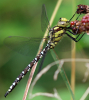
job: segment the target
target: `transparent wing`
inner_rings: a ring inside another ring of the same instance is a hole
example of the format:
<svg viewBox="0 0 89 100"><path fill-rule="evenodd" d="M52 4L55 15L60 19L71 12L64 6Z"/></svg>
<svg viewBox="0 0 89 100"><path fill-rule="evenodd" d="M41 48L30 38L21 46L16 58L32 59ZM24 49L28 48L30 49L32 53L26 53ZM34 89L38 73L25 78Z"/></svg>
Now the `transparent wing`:
<svg viewBox="0 0 89 100"><path fill-rule="evenodd" d="M47 15L45 5L43 3L42 8L41 21L41 28L44 33L47 28L48 28L48 31L50 29L50 25ZM48 26L49 24L49 28Z"/></svg>
<svg viewBox="0 0 89 100"><path fill-rule="evenodd" d="M38 50L40 42L42 39L43 38L31 38L16 36L10 36L6 38L5 37L4 43L6 46L19 53L24 55L29 56L30 54L30 56L37 53L36 52L35 50ZM34 54L34 52L35 52L35 53Z"/></svg>

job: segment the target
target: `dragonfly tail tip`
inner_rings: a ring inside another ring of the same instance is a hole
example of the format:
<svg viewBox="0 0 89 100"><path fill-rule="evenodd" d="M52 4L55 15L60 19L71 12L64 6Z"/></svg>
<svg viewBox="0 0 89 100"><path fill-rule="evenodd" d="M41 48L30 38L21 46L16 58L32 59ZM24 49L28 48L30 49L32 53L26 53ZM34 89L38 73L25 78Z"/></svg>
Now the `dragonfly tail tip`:
<svg viewBox="0 0 89 100"><path fill-rule="evenodd" d="M10 93L7 91L4 96L5 97Z"/></svg>

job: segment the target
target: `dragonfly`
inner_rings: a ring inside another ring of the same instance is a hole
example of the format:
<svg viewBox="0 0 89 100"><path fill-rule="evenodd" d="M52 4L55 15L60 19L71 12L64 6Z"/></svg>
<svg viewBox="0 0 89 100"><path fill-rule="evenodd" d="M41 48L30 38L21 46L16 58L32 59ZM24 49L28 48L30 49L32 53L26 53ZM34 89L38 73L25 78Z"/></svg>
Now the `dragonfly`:
<svg viewBox="0 0 89 100"><path fill-rule="evenodd" d="M60 18L57 24L56 26L55 24L55 26L51 28L50 25L49 21L47 15L45 6L43 3L42 7L42 11L41 20L43 24L42 25L42 29L44 32L47 27L49 31L49 35L47 36L48 40L47 44L43 50L31 61L32 62L27 65L27 66L15 80L9 88L7 92L6 92L4 96L6 97L16 86L21 80L30 70L47 52L48 50L49 52L49 50L54 48L62 38L65 34L74 41L77 42L81 39L77 37L73 37L74 33L72 32L72 28L70 26L70 20L69 20L65 18ZM33 38L35 39L32 39L31 38L29 39L28 37L26 42L26 38L23 42L23 43L21 42L21 44L20 42L19 39L20 41L19 37L20 38L23 40L23 37L21 37L9 36L11 37L7 37L5 43L6 45L11 47L17 51L19 50L13 47L15 46L13 45L18 46L15 44L12 44L11 39L13 42L15 38L18 38L17 44L19 44L19 42L21 45L22 48L22 44L24 43L24 46L28 40L29 43L30 42L31 42L30 40L38 42L38 39ZM73 18L72 16L71 20ZM49 27L46 26L48 26L49 24ZM44 39L46 39L45 37ZM8 40L8 44L7 42ZM14 42L16 43L16 41ZM70 35L71 34L73 35Z"/></svg>

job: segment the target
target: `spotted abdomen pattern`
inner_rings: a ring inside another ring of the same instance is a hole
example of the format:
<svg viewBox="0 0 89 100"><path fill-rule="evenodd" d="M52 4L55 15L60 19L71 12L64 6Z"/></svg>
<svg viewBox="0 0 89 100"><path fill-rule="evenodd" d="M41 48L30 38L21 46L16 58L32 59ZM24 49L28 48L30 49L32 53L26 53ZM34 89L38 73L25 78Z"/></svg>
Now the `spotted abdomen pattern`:
<svg viewBox="0 0 89 100"><path fill-rule="evenodd" d="M15 87L18 83L19 81L20 83L20 81L29 70L38 62L41 57L43 57L43 56L50 48L49 44L47 44L47 46L43 49L44 50L40 52L33 60L29 65L28 63L28 65L21 73L15 80L10 87L4 96L6 97Z"/></svg>

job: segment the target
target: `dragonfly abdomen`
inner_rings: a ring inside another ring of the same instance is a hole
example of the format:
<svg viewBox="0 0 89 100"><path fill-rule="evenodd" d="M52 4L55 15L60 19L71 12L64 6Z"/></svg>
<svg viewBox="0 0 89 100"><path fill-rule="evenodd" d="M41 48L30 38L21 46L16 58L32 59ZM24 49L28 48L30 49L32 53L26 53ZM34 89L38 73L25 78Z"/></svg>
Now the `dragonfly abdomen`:
<svg viewBox="0 0 89 100"><path fill-rule="evenodd" d="M29 70L39 61L39 58L40 60L42 56L43 57L46 52L50 49L50 45L48 43L47 46L43 49L44 50L40 52L33 60L29 65L28 63L28 65L21 73L15 80L9 88L5 95L4 94L5 98L15 87L18 83L19 81L20 83L20 81Z"/></svg>

